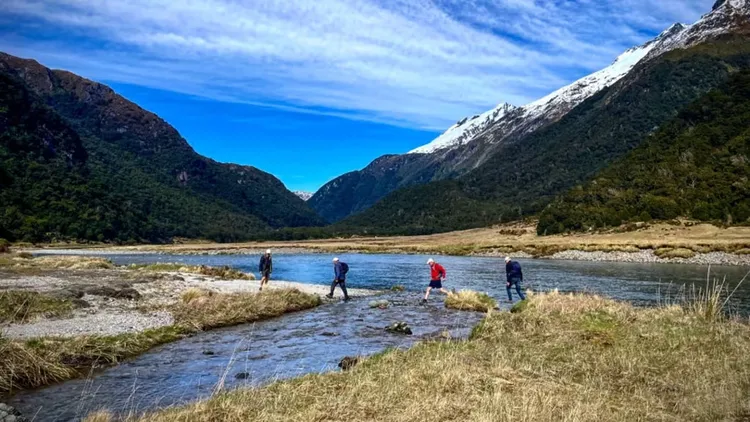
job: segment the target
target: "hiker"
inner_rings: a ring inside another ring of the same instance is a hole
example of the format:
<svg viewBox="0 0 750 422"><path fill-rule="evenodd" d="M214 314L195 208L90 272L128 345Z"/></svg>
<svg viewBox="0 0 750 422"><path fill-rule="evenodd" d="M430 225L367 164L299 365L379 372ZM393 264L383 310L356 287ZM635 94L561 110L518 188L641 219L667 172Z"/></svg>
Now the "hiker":
<svg viewBox="0 0 750 422"><path fill-rule="evenodd" d="M267 249L264 255L262 255L260 259L259 270L261 275L260 286L260 291L262 291L264 286L267 285L270 279L273 268L271 253L271 249Z"/></svg>
<svg viewBox="0 0 750 422"><path fill-rule="evenodd" d="M525 300L525 296L521 289L521 284L523 281L523 276L521 266L517 261L512 261L510 257L505 257L506 269L506 278L507 276L506 288L508 296L509 303L513 303L512 293L511 288L515 285L517 293L521 300Z"/></svg>
<svg viewBox="0 0 750 422"><path fill-rule="evenodd" d="M348 293L346 287L346 275L349 269L348 264L340 261L338 257L333 258L334 274L334 279L331 285L330 293L325 297L333 298L334 290L337 284L340 286L344 294L344 301L348 301L349 299Z"/></svg>
<svg viewBox="0 0 750 422"><path fill-rule="evenodd" d="M442 286L442 281L446 280L446 272L443 266L436 262L431 258L426 262L430 266L431 272L431 280L426 290L425 296L422 301L422 303L427 303L430 293L432 289L439 289L441 293L448 295L448 291Z"/></svg>

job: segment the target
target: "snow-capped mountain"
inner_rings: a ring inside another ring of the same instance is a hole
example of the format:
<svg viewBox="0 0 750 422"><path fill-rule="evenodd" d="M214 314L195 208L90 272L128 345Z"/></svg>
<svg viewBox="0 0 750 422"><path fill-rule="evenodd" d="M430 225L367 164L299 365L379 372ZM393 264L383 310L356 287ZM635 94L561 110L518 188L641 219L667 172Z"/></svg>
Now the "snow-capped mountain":
<svg viewBox="0 0 750 422"><path fill-rule="evenodd" d="M733 37L738 37L739 42L745 42L750 34L750 0L717 0L711 12L692 25L675 24L647 43L624 52L609 66L579 80L527 105L519 107L504 103L484 113L461 120L428 144L402 155L387 155L374 160L365 168L342 175L323 186L310 200L310 205L328 221L338 221L350 215L364 211L391 193L401 188L449 179L458 179L480 167L488 161L505 153L517 143L523 143L533 137L533 133L559 121L578 105L608 87L616 85L615 91L625 89L632 81L639 80L641 73L649 71L651 61L672 50L692 47L705 42L713 41L733 43Z"/></svg>
<svg viewBox="0 0 750 422"><path fill-rule="evenodd" d="M504 103L482 114L462 119L430 143L408 152L414 154L434 153L441 150L455 148L468 143L492 127L503 124L505 136L493 138L494 143L515 132L514 125L525 132L533 131L545 122L557 119L588 98L605 88L615 83L631 71L639 63L678 48L688 48L725 33L750 32L750 0L718 0L711 11L693 25L676 23L649 42L624 52L609 66L577 81L523 107L517 107ZM536 120L540 124L526 124ZM512 119L514 123L506 122Z"/></svg>
<svg viewBox="0 0 750 422"><path fill-rule="evenodd" d="M728 33L750 33L750 0L718 0L713 7L712 11L705 15L698 21L692 25L681 25L671 37L658 41L646 59L656 57L668 51L680 48L688 48L699 44L709 39Z"/></svg>
<svg viewBox="0 0 750 422"><path fill-rule="evenodd" d="M488 129L497 125L505 125L504 135L499 139L495 137L494 142L501 140L518 129L528 132L535 130L544 123L557 119L588 98L619 80L650 53L655 46L665 44L681 33L686 26L676 23L653 40L643 45L629 49L618 57L610 66L578 80L540 99L520 108L504 103L489 111L471 118L465 118L457 123L430 143L408 152L414 154L433 153L443 149L455 148L468 143L482 134Z"/></svg>
<svg viewBox="0 0 750 422"><path fill-rule="evenodd" d="M308 201L313 195L313 193L304 191L294 191L293 193L300 198L305 201Z"/></svg>

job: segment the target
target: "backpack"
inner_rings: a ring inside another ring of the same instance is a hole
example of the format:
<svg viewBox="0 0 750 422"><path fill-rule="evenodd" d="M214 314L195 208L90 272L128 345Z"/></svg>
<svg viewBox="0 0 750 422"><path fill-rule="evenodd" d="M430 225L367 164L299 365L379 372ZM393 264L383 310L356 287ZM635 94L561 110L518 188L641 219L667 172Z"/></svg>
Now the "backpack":
<svg viewBox="0 0 750 422"><path fill-rule="evenodd" d="M346 275L348 273L349 269L349 267L347 263L341 262L340 265L340 270L342 275Z"/></svg>

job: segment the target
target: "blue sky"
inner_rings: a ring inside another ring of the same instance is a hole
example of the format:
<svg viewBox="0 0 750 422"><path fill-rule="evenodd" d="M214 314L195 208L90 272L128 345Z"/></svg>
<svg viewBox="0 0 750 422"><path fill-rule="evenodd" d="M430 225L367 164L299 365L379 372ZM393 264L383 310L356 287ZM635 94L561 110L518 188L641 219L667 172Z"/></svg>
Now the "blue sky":
<svg viewBox="0 0 750 422"><path fill-rule="evenodd" d="M521 106L612 62L625 49L643 43L675 22L692 23L711 8L714 0L189 0L5 0L0 15L0 50L39 61L47 66L66 69L112 86L118 92L173 124L198 152L220 161L252 165L278 176L289 188L312 191L339 174L362 167L381 154L405 152L428 142L460 118L482 112L504 101Z"/></svg>

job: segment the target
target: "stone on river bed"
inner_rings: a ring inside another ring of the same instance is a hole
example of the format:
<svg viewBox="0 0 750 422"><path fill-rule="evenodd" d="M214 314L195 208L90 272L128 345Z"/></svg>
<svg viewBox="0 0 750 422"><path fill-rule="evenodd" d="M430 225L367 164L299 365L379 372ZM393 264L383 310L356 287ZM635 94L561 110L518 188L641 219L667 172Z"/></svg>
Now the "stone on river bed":
<svg viewBox="0 0 750 422"><path fill-rule="evenodd" d="M19 412L14 408L4 403L0 403L0 422L28 422L28 419L22 416L20 412Z"/></svg>
<svg viewBox="0 0 750 422"><path fill-rule="evenodd" d="M346 371L352 368L359 363L359 357L354 357L346 356L339 362L338 367L342 369L344 371Z"/></svg>
<svg viewBox="0 0 750 422"><path fill-rule="evenodd" d="M413 334L411 329L406 322L395 322L385 328L386 331L392 333L409 335Z"/></svg>
<svg viewBox="0 0 750 422"><path fill-rule="evenodd" d="M391 303L387 300L374 300L370 302L369 303L369 307L372 308L377 308L384 309L389 307Z"/></svg>

